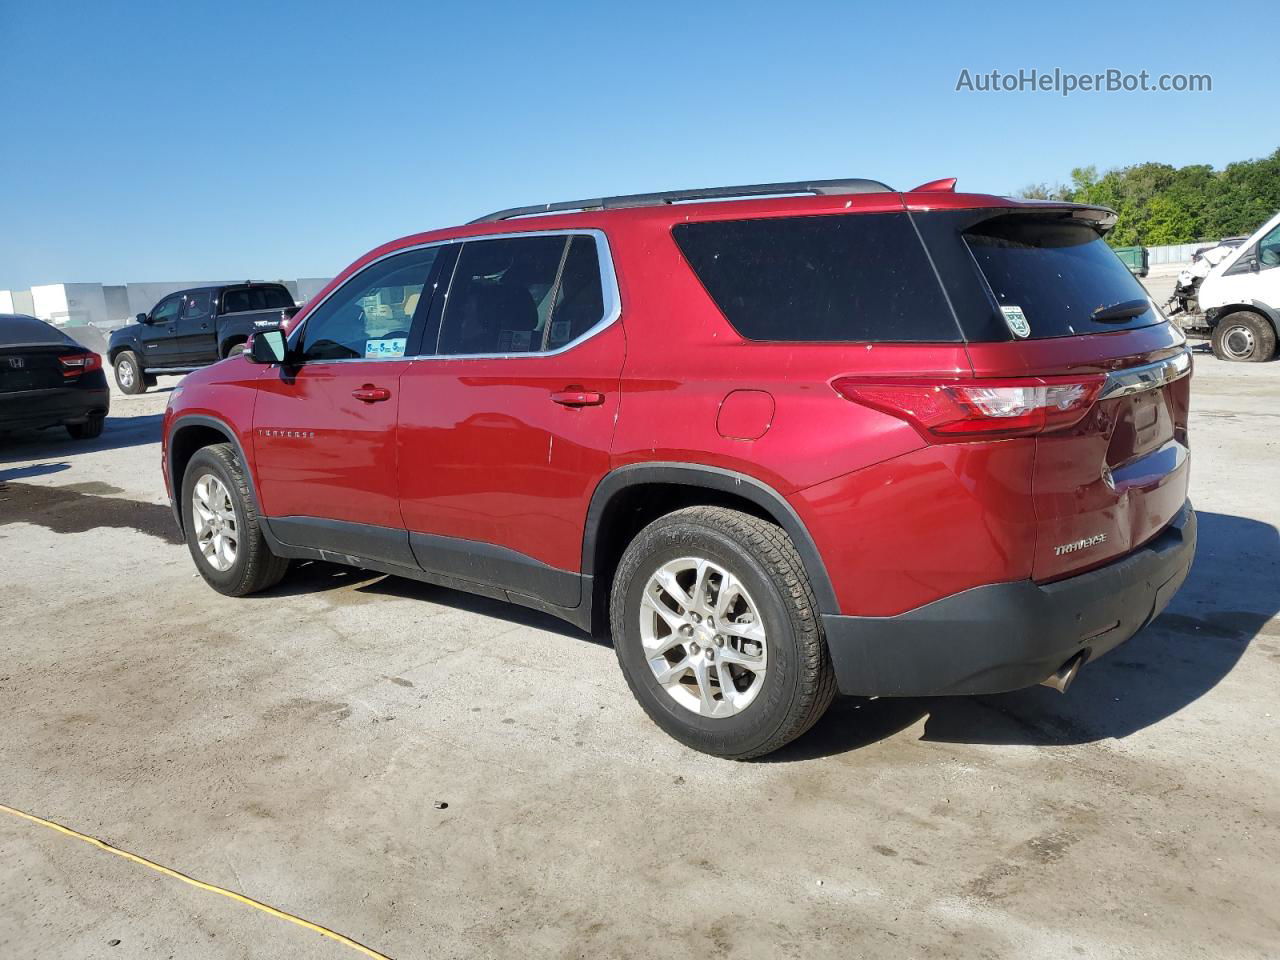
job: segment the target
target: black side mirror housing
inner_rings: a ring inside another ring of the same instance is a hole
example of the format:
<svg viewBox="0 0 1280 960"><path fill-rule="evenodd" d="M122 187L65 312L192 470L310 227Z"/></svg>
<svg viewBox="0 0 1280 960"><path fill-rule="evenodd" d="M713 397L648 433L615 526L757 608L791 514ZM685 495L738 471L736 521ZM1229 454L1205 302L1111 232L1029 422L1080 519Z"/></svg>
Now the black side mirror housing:
<svg viewBox="0 0 1280 960"><path fill-rule="evenodd" d="M147 313L138 313L135 317L136 322L140 324L150 324L150 319Z"/></svg>
<svg viewBox="0 0 1280 960"><path fill-rule="evenodd" d="M258 329L250 335L244 355L250 362L263 364L284 363L287 356L287 342L284 331L279 327Z"/></svg>

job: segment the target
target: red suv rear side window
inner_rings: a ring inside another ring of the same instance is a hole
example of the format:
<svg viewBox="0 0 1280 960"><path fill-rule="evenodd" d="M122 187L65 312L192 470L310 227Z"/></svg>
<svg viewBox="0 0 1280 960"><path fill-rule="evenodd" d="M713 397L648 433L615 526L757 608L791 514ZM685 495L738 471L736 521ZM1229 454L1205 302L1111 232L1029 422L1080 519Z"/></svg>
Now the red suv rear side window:
<svg viewBox="0 0 1280 960"><path fill-rule="evenodd" d="M706 289L736 331L746 339L764 341L871 342L960 342L960 331L920 241L906 213L885 214L855 214L683 223L673 228L675 241Z"/></svg>

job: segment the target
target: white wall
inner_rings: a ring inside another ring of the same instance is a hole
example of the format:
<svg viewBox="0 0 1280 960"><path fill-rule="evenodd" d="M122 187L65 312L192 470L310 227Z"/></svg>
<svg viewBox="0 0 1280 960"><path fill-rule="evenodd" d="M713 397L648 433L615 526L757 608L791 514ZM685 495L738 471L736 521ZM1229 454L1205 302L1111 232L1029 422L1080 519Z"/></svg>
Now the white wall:
<svg viewBox="0 0 1280 960"><path fill-rule="evenodd" d="M77 283L64 285L66 293L69 316L66 323L70 326L81 326L91 323L102 323L109 320L102 283Z"/></svg>
<svg viewBox="0 0 1280 960"><path fill-rule="evenodd" d="M68 312L66 289L64 284L35 285L30 289L33 300L33 314L41 319L54 323L56 318L64 320Z"/></svg>
<svg viewBox="0 0 1280 960"><path fill-rule="evenodd" d="M31 290L0 290L0 313L10 313L37 316L34 301Z"/></svg>
<svg viewBox="0 0 1280 960"><path fill-rule="evenodd" d="M116 323L133 319L129 307L126 285L103 285L103 290L109 322Z"/></svg>
<svg viewBox="0 0 1280 960"><path fill-rule="evenodd" d="M298 278L294 284L296 288L295 297L296 302L300 305L304 304L313 298L329 283L331 278Z"/></svg>
<svg viewBox="0 0 1280 960"><path fill-rule="evenodd" d="M32 288L33 312L37 317L60 326L83 326L90 323L106 322L109 318L102 286L96 283L72 283L36 286Z"/></svg>

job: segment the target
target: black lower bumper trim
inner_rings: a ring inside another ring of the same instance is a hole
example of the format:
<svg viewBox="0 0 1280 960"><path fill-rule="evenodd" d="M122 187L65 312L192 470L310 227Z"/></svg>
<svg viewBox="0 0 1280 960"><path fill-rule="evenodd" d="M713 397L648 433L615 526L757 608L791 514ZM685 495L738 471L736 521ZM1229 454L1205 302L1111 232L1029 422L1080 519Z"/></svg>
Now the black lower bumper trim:
<svg viewBox="0 0 1280 960"><path fill-rule="evenodd" d="M109 410L109 392L104 383L102 389L55 388L0 394L0 430L37 429L71 423L84 423L90 416L105 415Z"/></svg>
<svg viewBox="0 0 1280 960"><path fill-rule="evenodd" d="M822 616L840 692L868 696L920 696L1000 693L1037 684L1082 650L1091 661L1133 636L1163 610L1187 576L1195 551L1198 523L1188 501L1167 528L1151 542L1114 563L1076 577L1041 585L1029 580L980 586L892 617Z"/></svg>

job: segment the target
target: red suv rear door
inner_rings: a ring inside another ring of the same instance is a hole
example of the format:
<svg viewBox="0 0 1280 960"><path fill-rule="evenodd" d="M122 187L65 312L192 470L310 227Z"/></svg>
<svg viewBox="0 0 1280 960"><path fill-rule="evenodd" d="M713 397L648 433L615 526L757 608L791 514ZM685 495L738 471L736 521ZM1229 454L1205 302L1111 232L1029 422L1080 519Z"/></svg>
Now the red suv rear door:
<svg viewBox="0 0 1280 960"><path fill-rule="evenodd" d="M435 339L435 356L415 360L401 379L399 443L401 508L415 556L425 570L568 607L577 606L584 518L593 489L608 470L625 344L618 294L607 243L601 232L580 230L536 233L470 241L461 246L447 296L438 299L425 336Z"/></svg>

